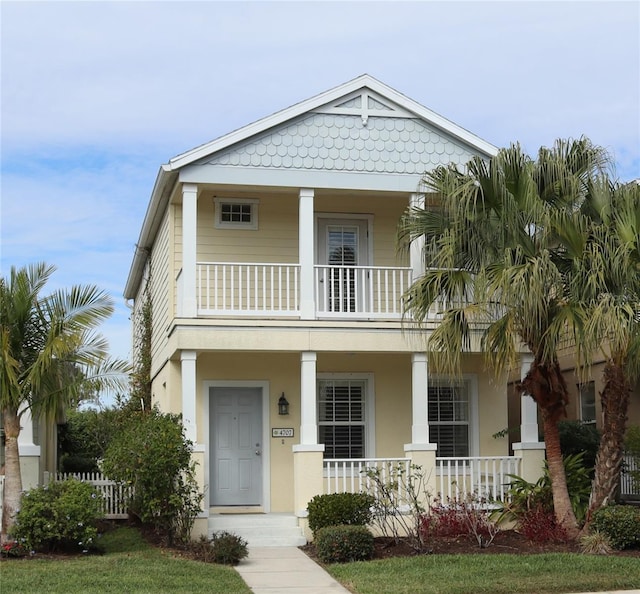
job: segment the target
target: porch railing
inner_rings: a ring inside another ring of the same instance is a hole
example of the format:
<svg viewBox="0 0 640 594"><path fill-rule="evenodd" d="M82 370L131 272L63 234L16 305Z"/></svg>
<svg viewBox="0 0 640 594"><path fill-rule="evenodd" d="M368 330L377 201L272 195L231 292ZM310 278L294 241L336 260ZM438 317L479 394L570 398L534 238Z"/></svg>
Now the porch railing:
<svg viewBox="0 0 640 594"><path fill-rule="evenodd" d="M412 283L412 269L407 267L342 266L318 265L315 269L315 294L316 308L318 315L323 317L398 318L402 316L402 296Z"/></svg>
<svg viewBox="0 0 640 594"><path fill-rule="evenodd" d="M637 462L634 456L626 452L623 457L623 463L620 475L620 498L624 500L629 499L640 499L640 481L636 481L631 473L640 472L640 466Z"/></svg>
<svg viewBox="0 0 640 594"><path fill-rule="evenodd" d="M436 468L431 470L423 469L422 471L426 479L433 485L435 479L435 492L433 496L439 495L445 501L473 495L490 502L502 502L508 499L509 484L512 480L509 475L520 475L520 459L513 456L492 457L436 458ZM375 459L338 459L325 461L325 493L356 492L368 492L375 495L375 483L368 476L369 471L377 472L382 482L387 484L393 482L398 484L398 498L402 500L407 479L398 480L400 472L407 476L411 471L411 464L409 458L377 458Z"/></svg>
<svg viewBox="0 0 640 594"><path fill-rule="evenodd" d="M400 471L406 475L410 472L410 460L406 458L374 458L369 459L339 459L325 460L324 464L325 472L325 494L351 492L349 493L365 492L375 494L375 485L373 480L368 476L369 472L375 472L383 483L398 482L398 494L401 499L403 495L403 481L398 481Z"/></svg>
<svg viewBox="0 0 640 594"><path fill-rule="evenodd" d="M62 481L71 478L91 484L102 496L104 515L104 519L124 519L128 518L128 512L127 505L132 492L132 488L109 479L100 473L54 473L44 472L44 484L49 484L50 481Z"/></svg>
<svg viewBox="0 0 640 594"><path fill-rule="evenodd" d="M198 315L262 316L300 316L300 265L296 263L252 263L198 262L196 272L196 295ZM399 319L402 315L402 296L412 282L412 268L403 267L344 266L314 266L314 292L316 315L325 318L329 317L369 319ZM177 275L177 297L180 304L185 289L182 285L182 275Z"/></svg>
<svg viewBox="0 0 640 594"><path fill-rule="evenodd" d="M520 475L520 458L512 456L504 456L502 457L490 457L436 458L436 478L437 490L443 500L465 497L470 494L489 501L506 501L509 488L509 484L512 480L509 475Z"/></svg>
<svg viewBox="0 0 640 594"><path fill-rule="evenodd" d="M299 264L267 263L233 263L209 262L197 264L196 276L198 313L206 315L247 315L290 316L299 314Z"/></svg>

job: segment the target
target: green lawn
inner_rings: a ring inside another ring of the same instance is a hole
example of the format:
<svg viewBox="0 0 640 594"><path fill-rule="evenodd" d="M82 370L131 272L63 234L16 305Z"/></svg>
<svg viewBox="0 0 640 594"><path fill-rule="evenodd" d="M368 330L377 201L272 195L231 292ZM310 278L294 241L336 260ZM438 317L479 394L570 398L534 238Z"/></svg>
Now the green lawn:
<svg viewBox="0 0 640 594"><path fill-rule="evenodd" d="M77 593L98 594L154 594L169 593L174 594L188 592L192 594L250 594L249 589L233 568L176 558L170 554L149 546L140 536L138 532L130 528L120 528L104 535L101 542L106 554L59 560L34 559L8 560L0 562L0 591L15 594L43 594L47 593L73 594Z"/></svg>
<svg viewBox="0 0 640 594"><path fill-rule="evenodd" d="M355 594L538 594L616 590L640 588L640 559L636 557L603 557L572 554L516 555L431 555L327 566L327 570ZM186 593L193 594L248 594L251 592L233 568L183 559L148 545L134 528L120 528L104 535L101 542L106 554L59 560L36 559L8 560L0 562L0 591L15 594L73 594L77 593L98 594Z"/></svg>
<svg viewBox="0 0 640 594"><path fill-rule="evenodd" d="M404 558L395 558L377 561L330 565L326 568L336 579L357 594L540 594L616 590L640 588L640 559L636 557L594 556L575 554L508 555L438 555Z"/></svg>

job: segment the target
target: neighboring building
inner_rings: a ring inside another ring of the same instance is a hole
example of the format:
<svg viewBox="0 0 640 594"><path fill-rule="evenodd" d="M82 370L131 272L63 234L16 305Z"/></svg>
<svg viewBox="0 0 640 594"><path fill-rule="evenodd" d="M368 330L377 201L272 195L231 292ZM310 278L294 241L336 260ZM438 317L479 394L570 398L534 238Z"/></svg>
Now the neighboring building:
<svg viewBox="0 0 640 594"><path fill-rule="evenodd" d="M200 482L205 492L205 508L198 531L220 512L246 511L303 515L312 495L336 489L353 489L363 458L409 459L425 468L433 489L443 490L463 478L443 478L449 460L458 460L458 471L470 479L470 456L499 467L488 480L498 485L505 471L539 475L544 447L538 440L536 406L530 398L522 399L522 443L510 460L508 439L492 436L507 427L507 377L495 378L487 372L477 344L465 357L462 377L441 377L430 372L425 351L425 331L417 331L402 317L401 296L423 267L420 244L405 256L397 255L395 237L399 218L408 205L425 203L420 183L423 172L452 162L463 166L473 155L489 159L498 149L366 74L174 158L159 169L125 289L125 298L133 300L134 328L147 298L152 303L152 401L163 410L182 413L188 437L194 442ZM434 307L431 328L439 321ZM278 407L287 400L288 415Z"/></svg>

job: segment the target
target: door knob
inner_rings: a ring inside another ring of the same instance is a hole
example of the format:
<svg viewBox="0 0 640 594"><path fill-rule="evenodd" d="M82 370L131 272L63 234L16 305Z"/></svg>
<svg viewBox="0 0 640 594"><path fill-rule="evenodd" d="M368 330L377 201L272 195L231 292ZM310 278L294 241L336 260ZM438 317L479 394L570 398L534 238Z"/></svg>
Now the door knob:
<svg viewBox="0 0 640 594"><path fill-rule="evenodd" d="M261 455L261 451L260 450L256 450L255 453L258 457L259 456Z"/></svg>

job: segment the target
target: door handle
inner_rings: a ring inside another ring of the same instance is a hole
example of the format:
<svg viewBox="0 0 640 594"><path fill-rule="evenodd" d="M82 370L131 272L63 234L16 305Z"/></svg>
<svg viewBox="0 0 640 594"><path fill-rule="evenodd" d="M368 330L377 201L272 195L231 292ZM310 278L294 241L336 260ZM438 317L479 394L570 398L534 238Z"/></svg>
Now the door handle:
<svg viewBox="0 0 640 594"><path fill-rule="evenodd" d="M256 450L255 453L255 455L259 456L261 455L261 451L260 450Z"/></svg>

